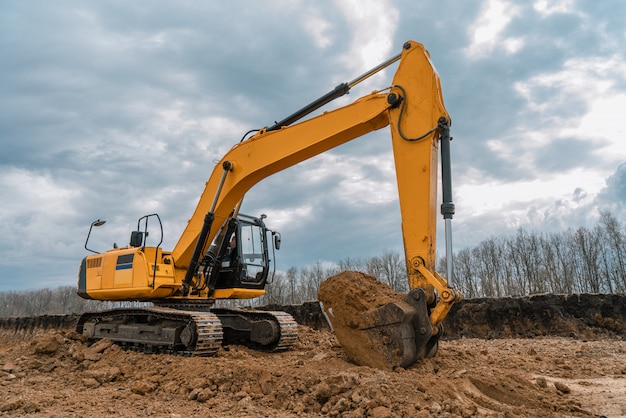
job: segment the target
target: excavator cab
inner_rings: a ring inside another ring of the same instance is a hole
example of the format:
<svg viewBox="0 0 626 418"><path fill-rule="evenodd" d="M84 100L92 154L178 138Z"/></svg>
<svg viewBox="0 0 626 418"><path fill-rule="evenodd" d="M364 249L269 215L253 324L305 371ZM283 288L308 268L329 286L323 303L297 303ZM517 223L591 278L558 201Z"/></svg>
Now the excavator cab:
<svg viewBox="0 0 626 418"><path fill-rule="evenodd" d="M264 289L270 274L271 265L270 250L271 246L272 253L280 247L280 234L267 228L263 220L265 215L258 218L251 216L240 214L237 216L229 219L215 241L211 246L200 265L200 269L208 280L209 289L213 291L217 289Z"/></svg>

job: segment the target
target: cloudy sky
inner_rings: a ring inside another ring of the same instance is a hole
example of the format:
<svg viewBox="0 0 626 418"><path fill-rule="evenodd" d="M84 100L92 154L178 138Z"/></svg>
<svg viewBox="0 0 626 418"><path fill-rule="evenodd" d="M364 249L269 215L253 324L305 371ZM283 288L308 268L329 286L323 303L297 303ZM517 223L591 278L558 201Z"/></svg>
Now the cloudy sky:
<svg viewBox="0 0 626 418"><path fill-rule="evenodd" d="M399 52L404 41L412 39L425 44L441 77L447 109L453 118L454 242L457 251L494 235L514 233L517 228L549 232L595 224L599 210L608 210L626 224L626 42L625 1L503 1L327 0L311 2L295 0L249 1L109 1L105 2L0 0L0 291L74 285L90 222L101 217L108 223L92 233L91 247L102 252L115 242L124 246L140 215L158 212L165 225L165 248L171 250L194 208L215 162L250 129L267 126ZM377 255L386 249L401 250L400 220L388 130L380 130L263 181L247 195L242 212L268 215L267 225L282 232L283 246L278 256L278 269ZM360 85L328 108L344 105L370 91L390 85L394 67Z"/></svg>

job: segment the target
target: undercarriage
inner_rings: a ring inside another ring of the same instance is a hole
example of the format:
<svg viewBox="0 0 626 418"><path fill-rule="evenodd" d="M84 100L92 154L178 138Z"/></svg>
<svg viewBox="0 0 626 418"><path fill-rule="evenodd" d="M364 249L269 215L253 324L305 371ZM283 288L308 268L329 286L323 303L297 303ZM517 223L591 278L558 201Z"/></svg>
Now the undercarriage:
<svg viewBox="0 0 626 418"><path fill-rule="evenodd" d="M93 340L107 338L125 348L153 352L200 356L213 356L222 345L237 344L264 351L283 351L292 347L297 338L297 323L289 314L282 312L222 308L207 310L191 310L189 306L176 305L176 307L159 306L144 308L116 309L82 314L77 323L77 332Z"/></svg>

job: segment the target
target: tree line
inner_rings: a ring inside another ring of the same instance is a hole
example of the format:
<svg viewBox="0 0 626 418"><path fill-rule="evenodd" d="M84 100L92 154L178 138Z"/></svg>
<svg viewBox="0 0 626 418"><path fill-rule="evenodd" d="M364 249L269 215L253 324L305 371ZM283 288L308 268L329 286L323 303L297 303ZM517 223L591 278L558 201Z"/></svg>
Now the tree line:
<svg viewBox="0 0 626 418"><path fill-rule="evenodd" d="M48 288L26 291L16 291L0 292L0 317L28 317L42 315L62 315L80 313L87 311L109 309L119 307L129 307L146 305L145 303L133 302L121 302L99 301L84 299L78 296L76 292L76 287L72 286L63 286L52 289Z"/></svg>
<svg viewBox="0 0 626 418"><path fill-rule="evenodd" d="M626 293L626 228L609 212L602 212L598 223L592 228L581 227L556 233L543 233L520 228L514 235L491 237L470 248L463 249L454 253L453 287L459 289L465 298L519 296L540 293L570 294L575 293ZM303 268L292 267L284 272L276 272L264 295L254 300L233 302L223 301L222 305L237 304L260 306L268 304L296 304L317 299L317 292L322 280L346 270L360 271L373 276L400 292L408 292L407 273L403 254L393 250L384 250L381 255L364 258L348 258L329 265L319 262ZM142 305L138 303L103 302L83 299L76 295L76 289L70 285L53 289L43 289L25 292L0 292L0 316L31 316L45 314L58 314L79 313L83 311ZM445 259L438 259L438 271L445 272Z"/></svg>
<svg viewBox="0 0 626 418"><path fill-rule="evenodd" d="M466 298L479 297L496 297L548 293L566 294L579 293L626 293L626 232L624 226L609 212L602 212L599 221L593 228L580 227L557 233L541 233L533 231L529 232L520 228L515 235L509 236L492 237L471 248L464 249L455 254L454 280L456 285Z"/></svg>

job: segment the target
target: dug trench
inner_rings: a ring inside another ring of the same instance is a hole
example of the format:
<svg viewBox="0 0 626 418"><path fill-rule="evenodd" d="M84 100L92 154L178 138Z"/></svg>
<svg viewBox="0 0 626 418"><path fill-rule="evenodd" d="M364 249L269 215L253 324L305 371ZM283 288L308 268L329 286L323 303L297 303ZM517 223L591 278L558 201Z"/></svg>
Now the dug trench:
<svg viewBox="0 0 626 418"><path fill-rule="evenodd" d="M300 307L285 307L300 323L298 340L291 350L281 353L264 353L237 346L224 347L212 358L148 354L125 351L106 340L90 344L72 330L76 317L2 318L0 326L0 414L8 416L154 416L158 417L243 416L287 417L294 416L405 417L421 416L482 417L626 416L626 298L622 295L584 295L536 295L528 297L466 300L456 305L446 319L437 355L405 369L388 370L356 365L347 355L334 334L327 329L314 303ZM372 286L364 276L349 276L353 286Z"/></svg>

